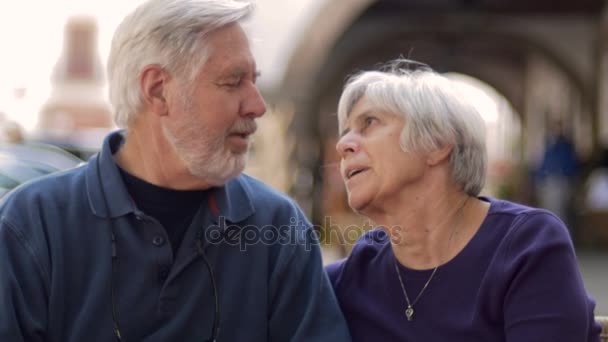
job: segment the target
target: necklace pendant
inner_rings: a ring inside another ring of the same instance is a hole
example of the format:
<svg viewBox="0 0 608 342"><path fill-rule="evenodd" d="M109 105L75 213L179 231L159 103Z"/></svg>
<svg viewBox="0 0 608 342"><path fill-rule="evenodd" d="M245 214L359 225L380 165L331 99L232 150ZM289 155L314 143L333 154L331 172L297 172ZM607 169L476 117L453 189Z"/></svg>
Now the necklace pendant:
<svg viewBox="0 0 608 342"><path fill-rule="evenodd" d="M411 306L407 306L409 307L405 310L405 314L406 316L408 321L412 321L413 319L414 310Z"/></svg>

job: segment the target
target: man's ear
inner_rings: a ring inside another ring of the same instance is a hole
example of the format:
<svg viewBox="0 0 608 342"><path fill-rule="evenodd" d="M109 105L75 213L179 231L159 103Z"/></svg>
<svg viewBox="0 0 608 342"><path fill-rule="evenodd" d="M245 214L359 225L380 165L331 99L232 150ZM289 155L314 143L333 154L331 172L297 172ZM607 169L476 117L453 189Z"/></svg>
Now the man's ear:
<svg viewBox="0 0 608 342"><path fill-rule="evenodd" d="M161 66L156 64L145 66L140 75L139 83L145 106L149 111L158 115L163 116L169 114L165 97L165 93L168 89L168 84L169 76Z"/></svg>
<svg viewBox="0 0 608 342"><path fill-rule="evenodd" d="M449 157L453 149L453 145L446 145L436 150L430 152L427 156L427 164L430 166L435 166L439 164L445 160Z"/></svg>

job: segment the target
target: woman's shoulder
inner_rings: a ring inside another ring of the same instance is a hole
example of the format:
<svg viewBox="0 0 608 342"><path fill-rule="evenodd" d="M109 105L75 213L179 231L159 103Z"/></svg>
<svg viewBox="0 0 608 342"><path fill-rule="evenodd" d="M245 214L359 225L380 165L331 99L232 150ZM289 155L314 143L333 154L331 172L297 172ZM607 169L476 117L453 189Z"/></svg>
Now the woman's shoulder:
<svg viewBox="0 0 608 342"><path fill-rule="evenodd" d="M481 199L490 202L491 206L485 221L490 221L494 227L501 226L505 227L510 234L517 230L526 229L539 230L553 229L563 230L565 227L564 223L554 214L547 210L505 200L485 197Z"/></svg>
<svg viewBox="0 0 608 342"><path fill-rule="evenodd" d="M491 205L485 224L491 227L495 234L500 234L506 243L504 245L509 253L513 253L518 250L530 251L529 246L539 247L558 242L567 245L571 245L570 235L566 226L561 219L554 214L547 210L504 200L489 198Z"/></svg>
<svg viewBox="0 0 608 342"><path fill-rule="evenodd" d="M364 233L357 241L353 247L348 257L328 265L326 267L327 272L334 288L338 288L341 283L361 272L366 272L371 262L378 258L381 253L390 243L390 238L383 228L376 228Z"/></svg>
<svg viewBox="0 0 608 342"><path fill-rule="evenodd" d="M495 215L499 215L515 217L519 216L545 212L546 213L550 213L543 209L538 208L519 203L501 199L490 197L481 196L479 199L490 203L490 209L488 215L490 216Z"/></svg>

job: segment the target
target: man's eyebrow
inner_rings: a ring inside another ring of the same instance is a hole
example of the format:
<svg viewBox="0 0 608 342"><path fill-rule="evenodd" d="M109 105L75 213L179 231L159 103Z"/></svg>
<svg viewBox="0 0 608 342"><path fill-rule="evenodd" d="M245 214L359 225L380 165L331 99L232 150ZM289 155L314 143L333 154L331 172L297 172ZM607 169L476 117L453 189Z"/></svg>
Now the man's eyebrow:
<svg viewBox="0 0 608 342"><path fill-rule="evenodd" d="M220 75L220 79L236 79L241 78L245 76L250 72L245 69L241 68L237 68L237 69L230 70L225 72L221 77ZM261 71L256 69L253 73L253 78L256 79L261 76Z"/></svg>
<svg viewBox="0 0 608 342"><path fill-rule="evenodd" d="M239 69L234 69L230 71L227 73L227 77L232 78L236 78L241 77L247 73L244 69L238 68Z"/></svg>

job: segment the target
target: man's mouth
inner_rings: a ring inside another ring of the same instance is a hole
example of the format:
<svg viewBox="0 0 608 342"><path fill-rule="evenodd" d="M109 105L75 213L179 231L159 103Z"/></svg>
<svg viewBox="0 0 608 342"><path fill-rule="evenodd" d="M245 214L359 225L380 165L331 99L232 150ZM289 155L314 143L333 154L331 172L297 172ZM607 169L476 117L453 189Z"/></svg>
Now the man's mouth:
<svg viewBox="0 0 608 342"><path fill-rule="evenodd" d="M228 134L231 136L240 137L238 138L246 139L250 137L252 133L243 132L243 133L236 132Z"/></svg>

